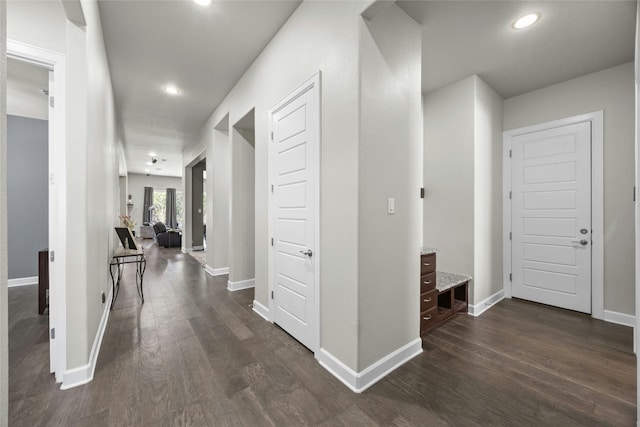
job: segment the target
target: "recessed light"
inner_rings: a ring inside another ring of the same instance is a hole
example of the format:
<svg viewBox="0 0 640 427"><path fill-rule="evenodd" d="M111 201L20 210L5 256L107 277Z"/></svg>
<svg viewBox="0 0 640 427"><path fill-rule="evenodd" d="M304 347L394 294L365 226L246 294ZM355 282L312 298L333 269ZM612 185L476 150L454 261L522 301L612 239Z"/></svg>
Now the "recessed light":
<svg viewBox="0 0 640 427"><path fill-rule="evenodd" d="M157 155L153 152L149 152L148 155L152 157L154 157Z"/></svg>
<svg viewBox="0 0 640 427"><path fill-rule="evenodd" d="M150 166L153 164L150 162L145 163L149 166Z"/></svg>
<svg viewBox="0 0 640 427"><path fill-rule="evenodd" d="M538 21L540 17L540 14L536 12L537 13L531 13L523 16L514 21L513 25L512 25L514 29L522 29L528 27L532 25Z"/></svg>
<svg viewBox="0 0 640 427"><path fill-rule="evenodd" d="M180 93L181 92L179 88L174 85L168 85L164 87L164 91L167 93L172 95L176 95Z"/></svg>
<svg viewBox="0 0 640 427"><path fill-rule="evenodd" d="M194 0L195 3L201 6L209 6L211 4L211 0Z"/></svg>

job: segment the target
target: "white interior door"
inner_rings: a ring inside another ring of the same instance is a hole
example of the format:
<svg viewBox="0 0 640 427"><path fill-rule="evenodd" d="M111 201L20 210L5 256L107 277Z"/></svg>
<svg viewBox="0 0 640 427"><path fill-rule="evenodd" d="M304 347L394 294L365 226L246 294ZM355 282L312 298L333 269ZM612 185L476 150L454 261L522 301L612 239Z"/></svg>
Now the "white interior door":
<svg viewBox="0 0 640 427"><path fill-rule="evenodd" d="M591 201L591 122L583 122L512 137L512 295L516 297L591 314L591 254L592 250Z"/></svg>
<svg viewBox="0 0 640 427"><path fill-rule="evenodd" d="M319 133L319 91L317 79L312 79L282 101L271 113L270 167L272 183L272 231L273 235L271 295L274 321L295 338L313 351L317 350L318 334L316 300L318 240L316 234L318 182L317 178Z"/></svg>

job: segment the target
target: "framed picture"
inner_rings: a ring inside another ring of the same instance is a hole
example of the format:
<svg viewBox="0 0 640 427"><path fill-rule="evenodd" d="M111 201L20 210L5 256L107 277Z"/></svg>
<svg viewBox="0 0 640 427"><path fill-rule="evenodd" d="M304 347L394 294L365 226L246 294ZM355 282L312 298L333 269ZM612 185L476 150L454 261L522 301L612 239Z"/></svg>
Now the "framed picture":
<svg viewBox="0 0 640 427"><path fill-rule="evenodd" d="M117 233L123 247L126 248L128 247L131 250L136 250L138 249L136 244L135 239L129 228L125 227L115 227L116 233Z"/></svg>

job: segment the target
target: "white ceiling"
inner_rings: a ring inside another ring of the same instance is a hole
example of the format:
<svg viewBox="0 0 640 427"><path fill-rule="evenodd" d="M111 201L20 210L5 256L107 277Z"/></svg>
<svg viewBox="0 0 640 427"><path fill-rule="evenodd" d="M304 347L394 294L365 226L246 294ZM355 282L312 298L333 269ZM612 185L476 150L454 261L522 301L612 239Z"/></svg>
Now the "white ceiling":
<svg viewBox="0 0 640 427"><path fill-rule="evenodd" d="M507 98L630 61L634 59L636 1L538 1L532 2L510 1L398 1L399 6L423 26L423 92L427 93L472 75L477 74L504 98ZM524 30L515 30L510 27L515 19L529 12L538 12L542 15L538 23Z"/></svg>
<svg viewBox="0 0 640 427"><path fill-rule="evenodd" d="M118 1L100 0L99 5L118 112L124 131L126 158L129 172L174 176L181 176L183 147L211 114L301 2L297 0L224 1L216 0L208 7L202 7L189 0L153 1ZM506 1L452 1L398 1L399 5L423 26L423 93L429 92L474 74L478 75L506 99L513 96L633 60L636 1L556 1L534 2ZM514 19L530 11L541 12L541 20L529 29L517 31L510 27ZM183 92L177 96L169 96L161 90L168 83L176 84ZM165 160L149 166L150 152Z"/></svg>
<svg viewBox="0 0 640 427"><path fill-rule="evenodd" d="M115 1L101 0L99 6L118 115L123 126L128 171L132 173L145 173L146 168L154 175L181 176L182 161L181 152L191 135L199 129L298 6L299 0L224 1L214 0L210 6L202 7L189 0L157 1ZM183 91L177 96L169 96L161 90L168 83L176 84ZM167 160L148 166L150 151Z"/></svg>

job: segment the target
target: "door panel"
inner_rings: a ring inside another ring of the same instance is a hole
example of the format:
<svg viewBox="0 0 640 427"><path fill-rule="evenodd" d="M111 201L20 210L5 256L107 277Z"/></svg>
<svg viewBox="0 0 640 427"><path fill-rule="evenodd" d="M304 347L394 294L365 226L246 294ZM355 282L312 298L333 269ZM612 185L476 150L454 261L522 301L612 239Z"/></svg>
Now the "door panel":
<svg viewBox="0 0 640 427"><path fill-rule="evenodd" d="M591 128L590 121L526 134L512 137L512 296L560 307L590 313L591 309Z"/></svg>
<svg viewBox="0 0 640 427"><path fill-rule="evenodd" d="M317 189L316 172L317 159L315 158L319 118L317 84L309 90L305 89L283 101L284 105L271 113L272 140L270 144L270 159L273 183L272 200L272 215L273 247L272 260L273 320L302 344L315 351L317 344L317 336L315 290L316 259L313 255L317 252L315 232L316 193Z"/></svg>

